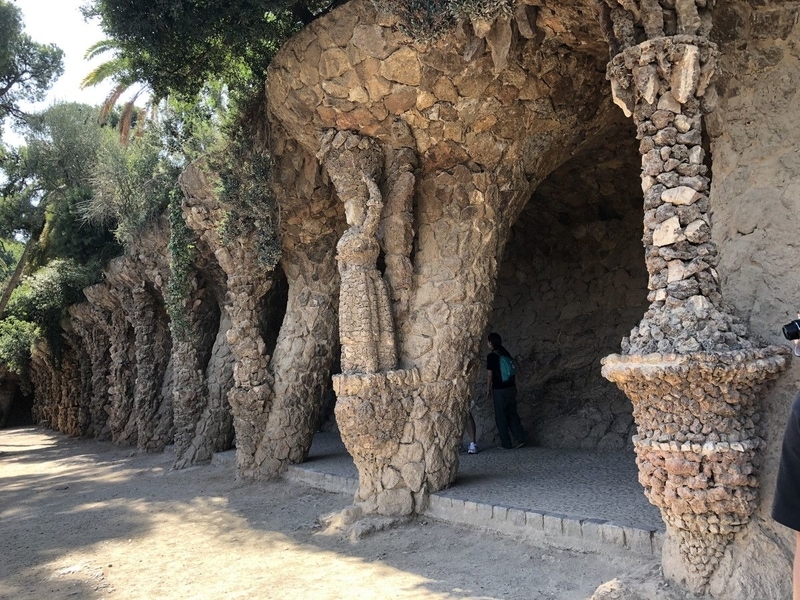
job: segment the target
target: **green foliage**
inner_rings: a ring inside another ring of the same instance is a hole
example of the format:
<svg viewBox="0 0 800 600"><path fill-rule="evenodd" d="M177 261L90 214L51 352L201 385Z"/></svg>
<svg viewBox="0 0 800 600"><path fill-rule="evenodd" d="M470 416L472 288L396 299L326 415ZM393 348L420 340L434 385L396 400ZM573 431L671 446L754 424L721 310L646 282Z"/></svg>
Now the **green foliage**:
<svg viewBox="0 0 800 600"><path fill-rule="evenodd" d="M0 323L6 323L6 328L13 328L14 324L26 332L37 331L46 339L57 361L60 357L63 347L61 322L65 315L68 306L85 299L82 289L99 281L99 269L96 263L81 265L72 260L54 260L25 279L12 295L5 313L5 317ZM21 337L24 333L18 333L16 337Z"/></svg>
<svg viewBox="0 0 800 600"><path fill-rule="evenodd" d="M24 115L19 103L42 101L47 90L63 71L62 60L63 52L53 44L46 45L34 42L23 30L21 10L6 0L0 0L0 123L9 115L22 119Z"/></svg>
<svg viewBox="0 0 800 600"><path fill-rule="evenodd" d="M10 370L22 376L26 381L31 358L31 348L40 335L39 329L35 324L12 317L8 317L0 321L0 360L7 365Z"/></svg>
<svg viewBox="0 0 800 600"><path fill-rule="evenodd" d="M166 307L170 317L172 334L176 341L188 341L191 337L192 333L187 320L186 309L186 302L190 297L192 291L194 247L192 233L187 226L184 220L181 207L181 197L176 189L171 195L169 206L169 219L171 235L168 247L170 258L170 278L167 285Z"/></svg>
<svg viewBox="0 0 800 600"><path fill-rule="evenodd" d="M211 158L210 165L217 175L220 184L219 198L228 208L224 220L219 227L222 240L228 243L241 235L256 240L259 262L267 269L273 269L280 258L280 246L275 221L276 201L270 185L271 177L271 157L255 134L263 126L262 108L266 100L262 91L243 101L233 121L227 128L228 144Z"/></svg>
<svg viewBox="0 0 800 600"><path fill-rule="evenodd" d="M159 104L158 125L164 150L172 163L179 167L183 167L198 158L218 150L225 142L222 127L228 116L226 87L219 81L205 83L199 94L189 100L170 97Z"/></svg>
<svg viewBox="0 0 800 600"><path fill-rule="evenodd" d="M32 262L33 266L40 266L55 258L70 258L84 263L99 255L109 257L119 252L112 235L105 229L88 225L83 222L80 207L92 198L92 171L102 140L102 131L96 120L98 110L81 104L67 103L55 105L41 113L30 117L26 126L26 146L3 154L0 166L6 178L0 197L0 236L7 238L19 233L25 238L32 238L37 246Z"/></svg>
<svg viewBox="0 0 800 600"><path fill-rule="evenodd" d="M116 42L129 65L131 74L138 80L149 82L157 97L166 97L171 91L190 97L197 93L208 80L221 79L235 89L262 82L269 62L285 40L303 25L336 5L341 4L343 0L161 0L144 5L126 0L94 0L85 11L88 16L100 16L105 33Z"/></svg>
<svg viewBox="0 0 800 600"><path fill-rule="evenodd" d="M15 267L21 256L24 249L24 245L12 239L0 239L0 285L5 285L13 272Z"/></svg>
<svg viewBox="0 0 800 600"><path fill-rule="evenodd" d="M94 193L80 207L85 220L112 229L118 242L126 246L130 245L150 220L164 211L169 199L169 192L178 177L177 169L164 160L157 131L147 131L124 146L113 132L107 131L102 142L92 169L91 181Z"/></svg>

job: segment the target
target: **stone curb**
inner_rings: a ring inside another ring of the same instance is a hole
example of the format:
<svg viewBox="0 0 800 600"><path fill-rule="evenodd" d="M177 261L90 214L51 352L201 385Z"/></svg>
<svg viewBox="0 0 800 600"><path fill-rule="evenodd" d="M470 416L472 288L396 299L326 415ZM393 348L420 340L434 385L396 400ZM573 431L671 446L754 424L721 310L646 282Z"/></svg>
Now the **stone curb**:
<svg viewBox="0 0 800 600"><path fill-rule="evenodd" d="M533 542L569 550L607 552L611 549L646 556L661 556L664 532L621 525L600 519L583 518L510 506L494 505L448 497L438 494L431 494L425 515L438 520L481 528Z"/></svg>
<svg viewBox="0 0 800 600"><path fill-rule="evenodd" d="M316 471L296 465L290 465L283 477L292 482L302 484L329 492L354 495L358 488L358 481L357 479L333 475Z"/></svg>
<svg viewBox="0 0 800 600"><path fill-rule="evenodd" d="M583 518L510 506L489 504L454 498L435 493L429 497L429 505L423 514L427 517L449 523L481 528L528 541L568 550L607 552L611 550L646 556L661 556L664 532L621 525L600 519ZM287 480L335 493L355 494L358 487L357 479L333 475L312 470L301 465L293 465L288 468L284 476Z"/></svg>

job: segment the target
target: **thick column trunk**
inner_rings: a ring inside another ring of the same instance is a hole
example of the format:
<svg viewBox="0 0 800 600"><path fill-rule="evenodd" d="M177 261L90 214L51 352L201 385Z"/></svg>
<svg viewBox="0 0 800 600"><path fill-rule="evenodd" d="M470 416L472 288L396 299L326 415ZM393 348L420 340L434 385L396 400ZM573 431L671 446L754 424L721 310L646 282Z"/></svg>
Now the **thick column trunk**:
<svg viewBox="0 0 800 600"><path fill-rule="evenodd" d="M34 393L32 412L34 422L51 429L57 429L60 395L59 374L54 365L50 351L44 343L38 343L32 351L31 364L31 381Z"/></svg>
<svg viewBox="0 0 800 600"><path fill-rule="evenodd" d="M174 403L175 417L175 468L181 468L199 462L210 460L213 453L229 449L233 435L232 417L226 395L232 384L232 372L229 349L225 337L229 324L228 316L214 320L208 302L215 302L207 288L196 289L192 297L187 300L185 308L188 331L174 336L173 356L175 361ZM214 332L206 331L214 321L218 322Z"/></svg>
<svg viewBox="0 0 800 600"><path fill-rule="evenodd" d="M108 377L110 362L108 329L109 317L106 311L89 303L83 303L70 307L73 325L81 338L81 343L89 357L90 380L89 384L90 396L87 409L88 415L88 424L86 434L100 440L109 439L107 424L108 415L106 408L108 401ZM101 283L93 288L103 287Z"/></svg>
<svg viewBox="0 0 800 600"><path fill-rule="evenodd" d="M777 377L788 366L787 349L778 347L761 348L747 336L746 327L723 302L717 270L718 250L712 239L709 197L710 182L702 142L703 116L714 109L716 93L709 85L715 68L718 48L703 35L708 31L694 3L678 3L674 20L655 2L638 16L621 9L611 13L616 26L612 38L625 18L631 28L644 27L646 40L638 44L632 36L614 39L610 47L624 50L612 58L607 71L616 103L635 121L642 155L642 188L644 192L644 240L651 304L642 321L622 343L623 356L613 355L604 359L603 375L615 383L632 399L638 432L634 439L641 482L650 501L659 508L667 525L664 567L666 575L704 593L730 542L747 524L758 503L757 451L763 443L756 431L759 397L764 383Z"/></svg>
<svg viewBox="0 0 800 600"><path fill-rule="evenodd" d="M133 327L135 343L136 371L133 408L137 424L137 445L139 450L146 452L161 452L172 439L172 398L161 394L169 359L171 344L163 310L159 310L152 290L143 283L132 288L129 309L129 317Z"/></svg>
<svg viewBox="0 0 800 600"><path fill-rule="evenodd" d="M111 360L108 391L109 395L108 419L111 441L117 444L133 445L137 443L138 430L134 410L134 385L137 365L135 357L135 337L120 302L111 316L109 337L110 345L109 349ZM116 289L114 295L118 300L128 292Z"/></svg>
<svg viewBox="0 0 800 600"><path fill-rule="evenodd" d="M289 300L271 366L274 376L274 397L263 438L259 446L259 456L262 472L268 476L280 474L288 465L302 462L306 457L316 430L323 397L328 388L335 344L337 316L335 297L332 292L338 285L338 276L335 269L335 260L332 251L319 262L309 260L308 256L296 255L291 257L291 266L286 265L289 288Z"/></svg>
<svg viewBox="0 0 800 600"><path fill-rule="evenodd" d="M271 403L274 380L269 370L269 359L259 326L259 306L272 283L259 276L256 271L237 273L228 272L228 286L225 309L232 319L227 338L236 361L234 372L234 387L229 391L228 398L231 406L236 434L237 464L237 474L244 479L258 479L259 468L263 458L258 455L258 446L265 429Z"/></svg>

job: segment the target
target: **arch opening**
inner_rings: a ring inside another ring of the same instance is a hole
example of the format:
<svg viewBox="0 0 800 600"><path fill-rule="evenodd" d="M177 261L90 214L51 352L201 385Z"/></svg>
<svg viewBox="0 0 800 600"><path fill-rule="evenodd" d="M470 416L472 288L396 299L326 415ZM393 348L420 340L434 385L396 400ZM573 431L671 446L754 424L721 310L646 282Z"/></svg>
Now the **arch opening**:
<svg viewBox="0 0 800 600"><path fill-rule="evenodd" d="M561 165L538 187L512 229L499 270L497 289L488 329L499 332L519 363L518 408L523 425L535 444L547 447L616 450L632 447L631 438L635 431L630 400L600 374L600 358L618 350L619 345L647 308L647 278L642 249L642 194L639 181L640 159L632 126L620 118L565 164ZM487 444L496 443L496 431L491 403L485 400L483 368L476 387L478 436Z"/></svg>

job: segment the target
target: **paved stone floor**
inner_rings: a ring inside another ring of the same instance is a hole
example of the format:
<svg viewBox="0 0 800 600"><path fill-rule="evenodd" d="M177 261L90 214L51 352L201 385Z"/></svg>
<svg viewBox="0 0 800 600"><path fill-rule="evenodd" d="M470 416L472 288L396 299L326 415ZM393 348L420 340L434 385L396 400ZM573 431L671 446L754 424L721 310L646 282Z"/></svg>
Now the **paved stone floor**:
<svg viewBox="0 0 800 600"><path fill-rule="evenodd" d="M633 451L601 452L530 447L514 450L491 448L474 455L461 454L459 472L456 482L448 489L437 494L446 497L493 505L501 505L546 513L556 513L576 519L599 519L623 526L663 532L664 524L657 509L648 502L638 481ZM319 433L315 436L308 460L302 468L355 482L358 476L356 468L336 433Z"/></svg>

